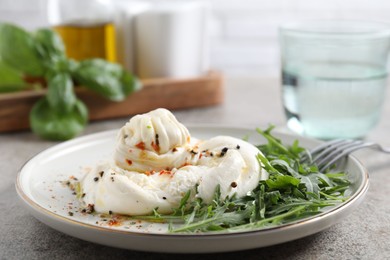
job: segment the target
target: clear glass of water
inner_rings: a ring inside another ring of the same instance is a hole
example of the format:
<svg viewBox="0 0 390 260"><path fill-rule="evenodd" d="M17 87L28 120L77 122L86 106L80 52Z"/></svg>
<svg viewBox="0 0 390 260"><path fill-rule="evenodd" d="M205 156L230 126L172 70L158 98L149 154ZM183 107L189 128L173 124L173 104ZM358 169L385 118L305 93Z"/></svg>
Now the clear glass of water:
<svg viewBox="0 0 390 260"><path fill-rule="evenodd" d="M299 133L321 139L350 138L362 138L376 125L379 120L387 82L387 67L390 44L390 25L376 22L348 21L307 21L307 22L287 24L280 27L281 64L282 70L282 96L288 127Z"/></svg>

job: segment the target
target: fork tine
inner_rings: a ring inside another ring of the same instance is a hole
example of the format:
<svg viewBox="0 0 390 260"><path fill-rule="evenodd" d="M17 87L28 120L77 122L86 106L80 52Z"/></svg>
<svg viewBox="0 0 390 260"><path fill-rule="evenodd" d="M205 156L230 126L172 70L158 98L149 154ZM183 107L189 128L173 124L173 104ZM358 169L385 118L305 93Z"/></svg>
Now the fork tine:
<svg viewBox="0 0 390 260"><path fill-rule="evenodd" d="M346 146L348 146L354 140L342 140L338 142L336 142L328 146L323 149L318 151L317 154L313 155L313 163L319 164L319 162L320 162L330 154L336 152L334 151L338 151Z"/></svg>
<svg viewBox="0 0 390 260"><path fill-rule="evenodd" d="M344 150L343 151L321 165L318 165L320 171L323 171L328 168L340 159L357 150L362 148L371 147L378 147L379 145L375 143L371 142L366 143L362 142L359 143Z"/></svg>
<svg viewBox="0 0 390 260"><path fill-rule="evenodd" d="M307 162L308 160L312 161L315 156L314 156L315 154L320 152L327 148L345 141L345 140L340 139L336 139L336 140L329 141L322 144L309 151L309 150L302 156L301 161L302 162Z"/></svg>
<svg viewBox="0 0 390 260"><path fill-rule="evenodd" d="M354 141L348 140L348 143L347 141L336 146L332 146L333 150L331 150L326 154L325 152L322 156L318 156L314 161L318 166L324 165L325 164L330 160L339 154L344 153L342 152L346 150L349 148L354 147L363 143L362 141L358 140L359 141Z"/></svg>
<svg viewBox="0 0 390 260"><path fill-rule="evenodd" d="M346 141L342 139L337 139L335 140L330 141L323 143L323 144L316 147L310 151L312 153L310 154L314 154L317 153L321 151L329 146L337 144L341 142L342 142Z"/></svg>

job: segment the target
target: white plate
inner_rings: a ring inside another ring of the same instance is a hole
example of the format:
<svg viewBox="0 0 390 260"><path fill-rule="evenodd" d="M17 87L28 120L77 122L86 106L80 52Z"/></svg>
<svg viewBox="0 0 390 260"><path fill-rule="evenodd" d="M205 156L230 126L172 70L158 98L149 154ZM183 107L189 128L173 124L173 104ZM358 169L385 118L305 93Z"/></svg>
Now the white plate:
<svg viewBox="0 0 390 260"><path fill-rule="evenodd" d="M223 252L263 247L297 239L316 233L329 227L347 216L362 200L368 188L368 173L356 158L350 157L346 164L346 170L352 183L350 190L350 198L340 205L327 209L324 213L292 223L270 228L236 233L202 234L170 234L166 233L167 224L150 224L139 221L123 221L121 225L108 225L114 223L96 216L76 212L78 203L71 191L63 182L69 179L72 175L76 177L81 176L86 167L92 166L98 162L112 157L115 144L116 131L108 131L79 138L57 145L38 154L24 165L17 177L16 188L21 199L36 218L51 227L69 235L85 240L105 245L128 249L159 252L193 253L210 252ZM265 141L252 129L209 126L194 126L189 128L191 135L198 138L208 138L218 135L229 135L241 138L249 134L251 143L258 144ZM274 132L284 142L289 143L298 138L303 147L314 147L318 141L301 137ZM73 216L69 216L69 212L74 212Z"/></svg>

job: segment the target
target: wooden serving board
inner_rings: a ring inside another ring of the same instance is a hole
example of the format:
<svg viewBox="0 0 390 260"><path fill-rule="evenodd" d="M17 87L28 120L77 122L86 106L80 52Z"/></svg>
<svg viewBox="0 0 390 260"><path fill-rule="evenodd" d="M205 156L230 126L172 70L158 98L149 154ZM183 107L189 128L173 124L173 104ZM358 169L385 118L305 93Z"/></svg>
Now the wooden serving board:
<svg viewBox="0 0 390 260"><path fill-rule="evenodd" d="M223 102L223 78L221 74L217 72L211 72L202 77L189 79L148 79L142 80L143 84L143 89L131 95L125 100L121 102L115 102L109 101L83 88L76 89L76 94L87 106L89 110L89 118L91 121L127 116L146 112L161 107L172 110L215 105ZM5 132L28 129L29 127L29 114L31 109L35 102L45 95L46 90L38 91L26 91L4 94L0 94L0 132Z"/></svg>

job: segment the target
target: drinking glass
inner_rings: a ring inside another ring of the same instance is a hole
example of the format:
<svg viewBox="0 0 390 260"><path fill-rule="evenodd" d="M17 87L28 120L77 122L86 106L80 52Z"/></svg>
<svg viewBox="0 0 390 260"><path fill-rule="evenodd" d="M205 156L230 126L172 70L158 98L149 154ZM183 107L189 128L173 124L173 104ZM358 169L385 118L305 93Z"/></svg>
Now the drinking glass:
<svg viewBox="0 0 390 260"><path fill-rule="evenodd" d="M289 128L299 133L321 139L350 138L362 138L376 125L379 120L387 82L387 66L390 43L390 26L384 23L360 21L308 21L297 23L292 23L281 26L279 31L281 51L282 89L283 104Z"/></svg>

